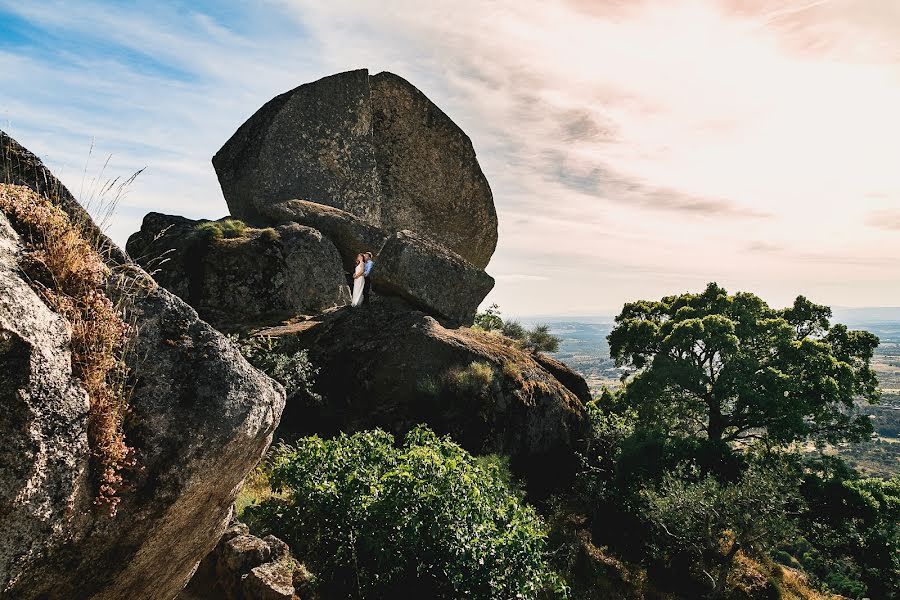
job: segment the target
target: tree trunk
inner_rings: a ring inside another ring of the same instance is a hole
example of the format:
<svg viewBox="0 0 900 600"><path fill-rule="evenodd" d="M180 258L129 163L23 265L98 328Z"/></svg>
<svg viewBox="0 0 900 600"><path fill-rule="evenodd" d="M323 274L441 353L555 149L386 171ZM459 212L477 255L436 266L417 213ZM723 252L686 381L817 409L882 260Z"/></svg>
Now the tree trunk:
<svg viewBox="0 0 900 600"><path fill-rule="evenodd" d="M727 577L729 573L734 557L739 549L739 545L736 541L732 546L727 555L723 558L718 575L715 587L710 597L713 600L717 600L723 597L727 581Z"/></svg>
<svg viewBox="0 0 900 600"><path fill-rule="evenodd" d="M724 435L725 425L725 420L722 414L720 405L714 401L709 401L709 419L707 429L707 433L708 439L716 445L720 444Z"/></svg>

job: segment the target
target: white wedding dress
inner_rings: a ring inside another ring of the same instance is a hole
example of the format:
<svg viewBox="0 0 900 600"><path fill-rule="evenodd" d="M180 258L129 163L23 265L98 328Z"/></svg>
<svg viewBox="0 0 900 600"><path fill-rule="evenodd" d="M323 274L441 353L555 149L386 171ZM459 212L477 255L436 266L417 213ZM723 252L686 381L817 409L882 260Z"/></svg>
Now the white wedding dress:
<svg viewBox="0 0 900 600"><path fill-rule="evenodd" d="M360 276L364 271L364 264L357 265L354 275L352 293L352 297L351 306L356 307L362 303L365 278Z"/></svg>

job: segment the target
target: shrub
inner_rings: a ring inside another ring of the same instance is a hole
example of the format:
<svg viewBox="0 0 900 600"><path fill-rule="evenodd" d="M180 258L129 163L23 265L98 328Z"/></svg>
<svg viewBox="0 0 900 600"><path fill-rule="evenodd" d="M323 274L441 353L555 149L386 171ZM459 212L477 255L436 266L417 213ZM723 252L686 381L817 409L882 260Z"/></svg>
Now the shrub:
<svg viewBox="0 0 900 600"><path fill-rule="evenodd" d="M196 230L201 237L211 240L228 239L240 238L246 234L247 228L246 224L239 220L235 219L226 219L221 221L208 221L197 225Z"/></svg>
<svg viewBox="0 0 900 600"><path fill-rule="evenodd" d="M527 330L516 320L509 320L504 322L501 329L504 336L517 341L525 339L527 336Z"/></svg>
<svg viewBox="0 0 900 600"><path fill-rule="evenodd" d="M488 332L500 330L503 325L503 321L500 315L500 310L498 304L492 304L489 308L482 312L478 312L474 319L474 325L478 328Z"/></svg>
<svg viewBox="0 0 900 600"><path fill-rule="evenodd" d="M402 446L396 448L392 435L379 430L339 436L329 441L314 436L276 449L269 478L276 490L283 490L287 498L272 498L245 510L245 518L258 534L272 533L287 541L297 556L315 569L329 596L371 598L407 597L438 598L535 598L543 590L558 583L544 559L546 531L539 517L506 482L497 462L477 460L447 438L440 438L426 428L416 428L407 435Z"/></svg>
<svg viewBox="0 0 900 600"><path fill-rule="evenodd" d="M560 340L559 338L551 334L549 326L545 324L537 325L527 332L527 337L522 341L525 348L534 352L557 352L559 348Z"/></svg>
<svg viewBox="0 0 900 600"><path fill-rule="evenodd" d="M253 336L245 338L240 338L235 335L230 335L231 340L237 344L241 352L250 363L283 385L288 396L302 390L312 398L316 400L320 399L319 395L314 392L312 388L318 369L309 361L308 352L304 349L296 349L290 348L288 343L280 338L269 336Z"/></svg>
<svg viewBox="0 0 900 600"><path fill-rule="evenodd" d="M491 365L485 362L480 361L476 361L469 364L465 369L461 370L451 371L449 377L454 389L459 393L465 396L478 397L485 395L490 391L494 381L494 371Z"/></svg>
<svg viewBox="0 0 900 600"><path fill-rule="evenodd" d="M665 475L657 488L646 487L642 494L647 503L648 518L659 527L658 545L672 554L687 557L709 580L713 599L722 596L729 571L739 550L749 556L762 554L774 545L786 539L794 528L788 517L789 508L797 499L796 478L780 468L753 464L737 482L722 483L710 475L701 475L697 470L686 467Z"/></svg>
<svg viewBox="0 0 900 600"><path fill-rule="evenodd" d="M117 495L124 486L123 470L134 466L134 452L125 442L123 424L127 408L126 380L127 368L123 359L128 339L129 327L122 318L122 306L116 306L107 295L104 287L111 274L98 251L86 238L80 226L72 222L63 210L24 186L0 185L0 210L7 214L25 241L29 252L22 266L32 285L54 310L69 322L72 329L71 346L73 375L81 382L89 397L88 436L97 486L96 503L114 516L119 499Z"/></svg>

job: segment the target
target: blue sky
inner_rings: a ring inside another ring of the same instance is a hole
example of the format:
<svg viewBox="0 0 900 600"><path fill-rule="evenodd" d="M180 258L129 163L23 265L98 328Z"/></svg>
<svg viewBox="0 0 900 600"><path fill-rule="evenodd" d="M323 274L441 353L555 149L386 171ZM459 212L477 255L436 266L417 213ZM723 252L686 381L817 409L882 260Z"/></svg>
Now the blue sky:
<svg viewBox="0 0 900 600"><path fill-rule="evenodd" d="M900 116L900 4L893 0L572 0L549 3L526 0L457 0L453 2L258 0L251 2L0 2L0 126L43 158L77 195L89 196L93 181L146 168L128 192L109 231L122 244L148 210L217 219L227 211L209 159L247 117L276 94L334 72L363 67L396 72L422 89L470 135L494 193L500 219L500 242L488 270L498 281L490 297L511 314L614 312L624 301L699 288L712 279L730 288L755 291L774 304L787 304L798 292L834 306L900 305Z"/></svg>

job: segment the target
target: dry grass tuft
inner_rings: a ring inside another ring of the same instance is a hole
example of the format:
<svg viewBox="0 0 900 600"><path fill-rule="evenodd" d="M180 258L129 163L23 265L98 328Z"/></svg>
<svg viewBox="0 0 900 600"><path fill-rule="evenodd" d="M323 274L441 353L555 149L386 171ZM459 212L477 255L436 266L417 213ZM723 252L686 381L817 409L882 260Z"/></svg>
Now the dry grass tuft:
<svg viewBox="0 0 900 600"><path fill-rule="evenodd" d="M125 385L127 370L123 358L126 349L130 328L122 318L122 310L111 301L103 288L111 273L96 249L87 239L79 226L73 224L66 213L25 186L0 185L0 208L9 218L27 245L28 251L22 267L36 291L61 315L70 323L72 330L72 372L86 389L90 400L88 434L97 481L96 504L114 515L119 501L118 492L126 485L121 472L135 465L134 451L125 444L123 423L127 408Z"/></svg>

